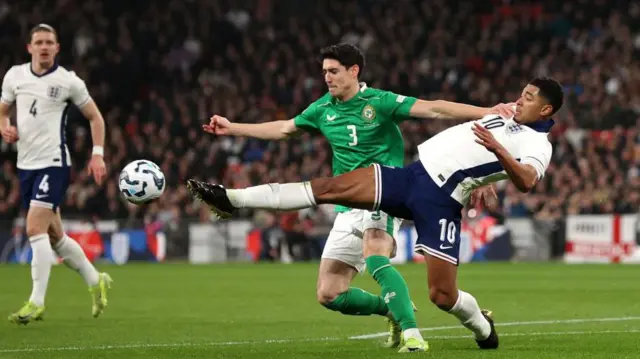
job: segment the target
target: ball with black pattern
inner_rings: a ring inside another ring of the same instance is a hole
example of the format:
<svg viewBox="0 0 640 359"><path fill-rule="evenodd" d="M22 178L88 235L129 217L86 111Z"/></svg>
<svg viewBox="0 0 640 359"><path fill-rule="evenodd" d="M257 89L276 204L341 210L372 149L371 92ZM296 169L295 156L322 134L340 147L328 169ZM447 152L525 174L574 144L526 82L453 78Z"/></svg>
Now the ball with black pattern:
<svg viewBox="0 0 640 359"><path fill-rule="evenodd" d="M119 178L119 189L125 199L134 204L142 204L150 202L160 197L163 193L166 186L166 182L165 177L160 167L153 162L148 160L141 159L133 161L126 165L121 172Z"/></svg>

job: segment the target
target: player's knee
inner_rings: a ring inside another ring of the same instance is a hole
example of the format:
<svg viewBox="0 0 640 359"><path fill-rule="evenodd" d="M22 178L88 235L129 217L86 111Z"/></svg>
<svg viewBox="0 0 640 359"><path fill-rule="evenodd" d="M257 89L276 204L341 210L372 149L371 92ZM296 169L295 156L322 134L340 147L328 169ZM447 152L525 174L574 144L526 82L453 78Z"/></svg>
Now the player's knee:
<svg viewBox="0 0 640 359"><path fill-rule="evenodd" d="M444 311L450 311L455 304L456 300L457 291L452 290L444 287L438 286L431 286L429 289L429 297L432 303L433 303L439 308Z"/></svg>
<svg viewBox="0 0 640 359"><path fill-rule="evenodd" d="M364 231L363 250L363 254L365 258L376 255L379 256L385 256L389 257L394 249L394 239L386 231L379 229L375 228L371 228Z"/></svg>
<svg viewBox="0 0 640 359"><path fill-rule="evenodd" d="M311 185L312 191L317 203L331 203L334 201L343 199L353 193L356 184L344 180L344 178L338 177L328 177L311 180Z"/></svg>
<svg viewBox="0 0 640 359"><path fill-rule="evenodd" d="M28 220L26 224L26 233L28 237L32 237L38 235L42 235L40 234L47 233L48 235L48 230L46 226L41 223L43 221L37 220Z"/></svg>
<svg viewBox="0 0 640 359"><path fill-rule="evenodd" d="M50 209L37 207L31 207L27 213L26 224L26 228L25 228L27 236L30 237L37 235L44 234L48 234L50 225L52 223L53 213Z"/></svg>
<svg viewBox="0 0 640 359"><path fill-rule="evenodd" d="M50 226L48 230L48 232L50 240L51 243L54 244L61 240L64 235L64 233L56 228L55 228L52 226Z"/></svg>
<svg viewBox="0 0 640 359"><path fill-rule="evenodd" d="M331 290L331 288L327 288L319 287L316 292L318 303L321 305L333 310L332 305L336 299L341 293L336 290Z"/></svg>
<svg viewBox="0 0 640 359"><path fill-rule="evenodd" d="M332 200L339 191L339 182L334 179L336 178L319 178L311 181L311 187L316 201L328 201Z"/></svg>

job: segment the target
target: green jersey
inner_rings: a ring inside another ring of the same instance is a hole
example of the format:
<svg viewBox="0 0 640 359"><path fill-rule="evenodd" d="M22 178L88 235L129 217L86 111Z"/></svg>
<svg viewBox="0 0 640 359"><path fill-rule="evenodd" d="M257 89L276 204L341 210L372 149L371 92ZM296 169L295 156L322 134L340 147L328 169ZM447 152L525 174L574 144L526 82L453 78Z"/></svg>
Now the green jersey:
<svg viewBox="0 0 640 359"><path fill-rule="evenodd" d="M404 141L398 125L401 121L409 118L410 109L417 100L416 98L399 95L390 92L367 87L363 85L358 93L348 101L339 101L328 93L308 106L303 112L294 118L295 126L303 130L320 132L326 137L332 149L333 155L333 172L334 176L346 173L355 169L369 166L374 163L385 165L400 167L404 165ZM347 211L346 207L337 207L337 211Z"/></svg>

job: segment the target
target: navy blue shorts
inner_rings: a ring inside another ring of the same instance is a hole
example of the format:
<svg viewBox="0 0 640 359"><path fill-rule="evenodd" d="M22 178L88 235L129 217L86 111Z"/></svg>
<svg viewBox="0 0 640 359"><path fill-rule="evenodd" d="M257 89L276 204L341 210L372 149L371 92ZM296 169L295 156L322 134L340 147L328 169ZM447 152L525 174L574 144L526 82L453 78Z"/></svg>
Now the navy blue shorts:
<svg viewBox="0 0 640 359"><path fill-rule="evenodd" d="M27 209L31 206L50 208L55 212L64 199L69 184L70 174L70 167L48 167L43 169L31 170L18 170L20 185L21 198L24 208Z"/></svg>
<svg viewBox="0 0 640 359"><path fill-rule="evenodd" d="M405 168L397 168L375 165L376 187L376 209L387 213L391 216L413 220L418 236L415 251L422 254L428 254L456 265L458 265L460 239L461 219L463 206L451 197L433 181L424 168L421 162L417 161Z"/></svg>

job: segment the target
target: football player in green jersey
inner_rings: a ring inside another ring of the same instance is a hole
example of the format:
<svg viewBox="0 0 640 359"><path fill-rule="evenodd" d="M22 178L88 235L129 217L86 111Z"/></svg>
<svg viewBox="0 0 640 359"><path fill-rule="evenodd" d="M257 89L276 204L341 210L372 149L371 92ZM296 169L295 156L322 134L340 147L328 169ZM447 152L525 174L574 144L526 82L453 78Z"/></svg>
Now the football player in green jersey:
<svg viewBox="0 0 640 359"><path fill-rule="evenodd" d="M481 118L488 114L495 113L509 116L513 114L512 106L505 104L485 108L444 101L426 101L369 87L358 80L365 66L364 56L358 48L349 44L337 44L321 50L322 70L329 91L293 119L256 124L233 123L217 114L203 128L206 132L217 135L244 136L268 140L286 139L302 131L320 132L326 137L333 151L333 174L338 175L376 163L391 166L404 166L404 143L398 124L408 118L451 119L467 120ZM389 262L395 252L397 236L401 221L382 212L337 207L338 213L322 254L317 283L317 300L326 308L348 315L379 315L387 317L390 331L385 346L400 347L400 352L424 351L429 348L419 332L407 285L402 276ZM381 287L381 296L351 286L352 279L366 268ZM267 185L256 187L256 193L244 192L253 202L272 197L263 195L274 190ZM282 196L308 197L297 188L293 192L286 188L277 188ZM248 198L233 198L238 204Z"/></svg>

